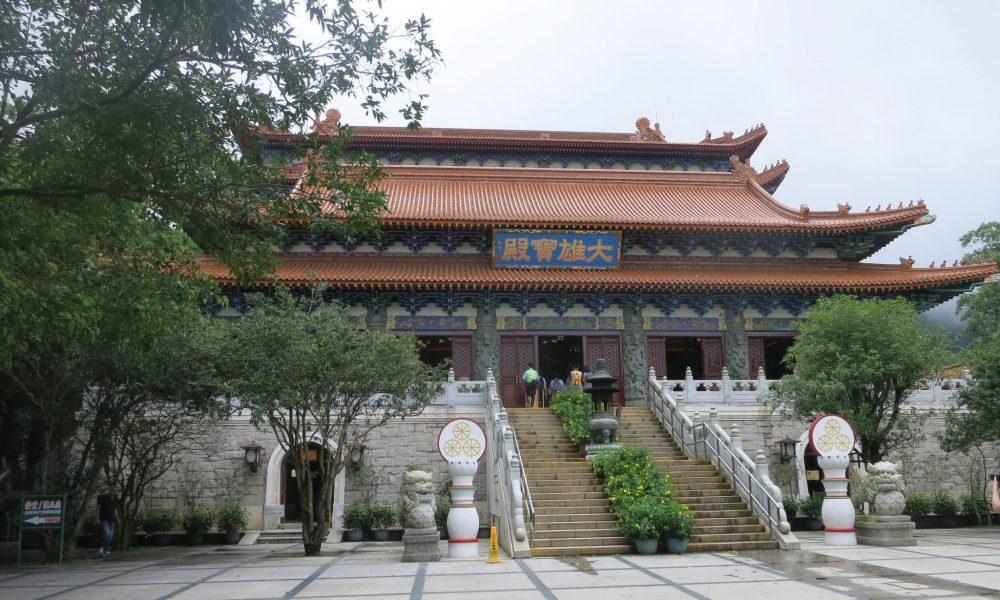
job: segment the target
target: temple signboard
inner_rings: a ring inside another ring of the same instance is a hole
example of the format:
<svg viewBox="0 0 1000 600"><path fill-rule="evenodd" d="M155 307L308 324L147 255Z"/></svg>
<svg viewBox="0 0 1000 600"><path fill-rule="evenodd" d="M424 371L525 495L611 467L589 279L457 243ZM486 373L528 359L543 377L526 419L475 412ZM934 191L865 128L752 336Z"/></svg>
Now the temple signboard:
<svg viewBox="0 0 1000 600"><path fill-rule="evenodd" d="M619 266L621 242L621 233L616 231L543 230L493 230L493 266L503 268L541 268L614 269Z"/></svg>

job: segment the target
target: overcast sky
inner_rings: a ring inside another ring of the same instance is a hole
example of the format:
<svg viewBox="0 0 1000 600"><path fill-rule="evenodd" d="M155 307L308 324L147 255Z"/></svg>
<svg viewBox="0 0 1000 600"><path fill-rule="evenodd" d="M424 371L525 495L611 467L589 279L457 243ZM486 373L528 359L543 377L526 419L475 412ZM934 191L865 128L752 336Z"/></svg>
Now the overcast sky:
<svg viewBox="0 0 1000 600"><path fill-rule="evenodd" d="M1000 153L992 149L1000 138L1000 31L1000 2L933 2L901 1L812 3L797 1L686 2L558 1L449 2L387 0L383 12L395 21L424 12L432 21L431 35L443 53L444 64L421 90L429 94L425 126L629 132L640 114L660 123L669 141L699 142L708 128L715 136L728 129L738 134L762 121L770 132L750 163L759 169L784 157L792 167L775 196L790 207L808 204L814 210L834 210L838 202L850 202L856 210L924 198L937 223L911 230L868 261L897 263L899 256L913 255L917 267L962 257L958 236L987 220L1000 220ZM350 124L375 124L349 99L339 106Z"/></svg>

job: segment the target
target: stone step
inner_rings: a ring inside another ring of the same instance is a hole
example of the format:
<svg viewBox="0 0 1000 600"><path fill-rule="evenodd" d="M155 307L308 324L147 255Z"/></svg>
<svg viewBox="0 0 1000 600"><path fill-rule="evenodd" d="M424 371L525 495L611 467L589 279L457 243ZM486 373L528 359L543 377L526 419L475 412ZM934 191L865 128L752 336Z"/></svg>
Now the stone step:
<svg viewBox="0 0 1000 600"><path fill-rule="evenodd" d="M562 529L547 529L543 530L535 529L535 537L532 542L533 546L539 540L553 540L571 538L603 538L612 537L617 538L621 537L614 523L610 523L611 527L601 528L583 528L579 527L580 523L575 523L576 527L570 527Z"/></svg>
<svg viewBox="0 0 1000 600"><path fill-rule="evenodd" d="M548 547L552 548L559 547L593 546L614 545L629 545L629 539L621 536L613 536L611 537L585 537L569 538L537 539L532 541L531 545L532 549Z"/></svg>
<svg viewBox="0 0 1000 600"><path fill-rule="evenodd" d="M603 486L596 482L589 482L583 479L578 483L571 483L564 480L537 480L529 482L532 497L536 497L536 492L541 493L570 493L603 492Z"/></svg>
<svg viewBox="0 0 1000 600"><path fill-rule="evenodd" d="M559 506L535 506L536 516L536 521L543 516L555 516L561 518L573 515L578 515L591 513L602 514L609 514L609 507L606 503L602 505Z"/></svg>
<svg viewBox="0 0 1000 600"><path fill-rule="evenodd" d="M628 554L633 551L633 545L629 544L594 546L556 547L546 547L538 548L532 547L531 552L532 557L573 556L609 555Z"/></svg>
<svg viewBox="0 0 1000 600"><path fill-rule="evenodd" d="M533 498L533 504L536 509L550 508L585 507L601 507L608 508L610 505L606 498L583 499L578 498L558 500L560 499L548 500L550 499L537 500Z"/></svg>
<svg viewBox="0 0 1000 600"><path fill-rule="evenodd" d="M696 517L696 523L699 530L707 527L726 526L760 525L759 521L756 517L750 516L718 517L713 516L707 517Z"/></svg>
<svg viewBox="0 0 1000 600"><path fill-rule="evenodd" d="M686 489L688 490L674 490L673 497L678 500L685 502L708 502L712 503L742 501L742 500L734 491L722 489L694 490Z"/></svg>
<svg viewBox="0 0 1000 600"><path fill-rule="evenodd" d="M759 523L755 524L746 524L738 525L734 524L715 526L707 526L703 525L696 520L696 530L699 536L708 536L732 534L762 534L766 536L765 539L770 539L765 527Z"/></svg>
<svg viewBox="0 0 1000 600"><path fill-rule="evenodd" d="M563 523L576 523L580 521L595 522L608 522L617 523L619 518L606 511L602 512L572 513L561 512L550 514L539 514L535 515L535 527L536 529L545 525L548 529L552 524Z"/></svg>
<svg viewBox="0 0 1000 600"><path fill-rule="evenodd" d="M746 542L731 542L709 543L689 543L687 552L737 552L757 550L771 550L779 548L777 541L748 541Z"/></svg>
<svg viewBox="0 0 1000 600"><path fill-rule="evenodd" d="M715 509L703 507L695 507L691 509L697 519L706 518L723 518L727 519L738 518L756 518L750 510L744 505L740 508L734 509Z"/></svg>
<svg viewBox="0 0 1000 600"><path fill-rule="evenodd" d="M577 499L582 499L586 500L595 499L605 499L605 494L603 490L599 491L569 492L560 492L538 491L536 487L531 490L532 501L537 505L543 501L558 501L556 500L571 501Z"/></svg>

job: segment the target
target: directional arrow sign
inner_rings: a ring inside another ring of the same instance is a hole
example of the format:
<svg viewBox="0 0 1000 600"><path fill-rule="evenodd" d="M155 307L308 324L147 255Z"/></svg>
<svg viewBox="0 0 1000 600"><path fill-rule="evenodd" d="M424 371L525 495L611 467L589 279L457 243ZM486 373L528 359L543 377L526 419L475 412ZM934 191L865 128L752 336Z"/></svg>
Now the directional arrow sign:
<svg viewBox="0 0 1000 600"><path fill-rule="evenodd" d="M35 525L46 524L57 524L61 523L62 519L59 515L54 517L33 517L25 520L25 522Z"/></svg>

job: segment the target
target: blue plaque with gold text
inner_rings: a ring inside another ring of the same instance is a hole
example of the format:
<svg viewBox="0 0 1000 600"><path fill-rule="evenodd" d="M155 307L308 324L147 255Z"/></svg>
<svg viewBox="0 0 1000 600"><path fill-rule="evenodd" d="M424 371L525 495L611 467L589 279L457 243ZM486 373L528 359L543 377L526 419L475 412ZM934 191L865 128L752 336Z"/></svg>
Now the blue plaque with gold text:
<svg viewBox="0 0 1000 600"><path fill-rule="evenodd" d="M530 230L493 230L493 266L504 268L552 268L613 269L619 267L621 233L616 231Z"/></svg>

